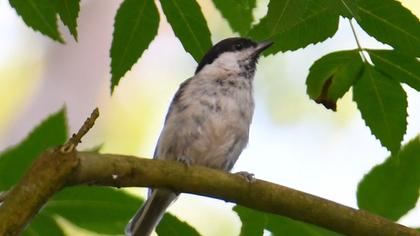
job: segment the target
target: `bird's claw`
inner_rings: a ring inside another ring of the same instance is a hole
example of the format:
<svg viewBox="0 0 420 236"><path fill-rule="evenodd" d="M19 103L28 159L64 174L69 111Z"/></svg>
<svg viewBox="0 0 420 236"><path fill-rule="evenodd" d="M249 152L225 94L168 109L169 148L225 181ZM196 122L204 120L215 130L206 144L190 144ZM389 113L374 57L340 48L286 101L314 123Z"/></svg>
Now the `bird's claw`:
<svg viewBox="0 0 420 236"><path fill-rule="evenodd" d="M251 183L255 181L255 175L251 173L244 171L239 171L241 172L236 172L235 175L238 175L244 178L246 181Z"/></svg>
<svg viewBox="0 0 420 236"><path fill-rule="evenodd" d="M192 163L191 159L185 156L180 156L182 157L179 157L177 161L178 161L184 164L185 165L187 166L185 167L189 167L193 164Z"/></svg>

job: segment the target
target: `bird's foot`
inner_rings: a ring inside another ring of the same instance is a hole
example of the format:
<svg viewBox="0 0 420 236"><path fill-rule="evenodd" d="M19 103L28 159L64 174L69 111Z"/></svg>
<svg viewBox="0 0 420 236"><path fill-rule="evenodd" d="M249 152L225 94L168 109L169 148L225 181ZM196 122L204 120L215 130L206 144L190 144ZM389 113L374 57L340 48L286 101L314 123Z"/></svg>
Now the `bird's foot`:
<svg viewBox="0 0 420 236"><path fill-rule="evenodd" d="M256 180L254 174L244 171L239 171L241 172L237 172L233 174L238 175L244 178L246 181L251 183L255 181Z"/></svg>
<svg viewBox="0 0 420 236"><path fill-rule="evenodd" d="M176 160L184 164L185 165L187 166L185 167L190 167L192 164L191 158L185 156L181 156Z"/></svg>

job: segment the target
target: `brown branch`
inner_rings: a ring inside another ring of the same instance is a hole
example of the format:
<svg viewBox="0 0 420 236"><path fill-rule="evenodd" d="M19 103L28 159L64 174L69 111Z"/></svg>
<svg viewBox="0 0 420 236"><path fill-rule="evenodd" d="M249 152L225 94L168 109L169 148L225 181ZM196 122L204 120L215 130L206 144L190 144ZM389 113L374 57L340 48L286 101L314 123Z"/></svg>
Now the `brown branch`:
<svg viewBox="0 0 420 236"><path fill-rule="evenodd" d="M66 154L59 151L59 149L45 151L35 162L19 183L9 191L6 197L0 206L0 235L4 236L15 235L19 235L28 223L33 217L42 207L55 192L59 191L61 187L65 184L68 177L78 165L78 159L74 151Z"/></svg>
<svg viewBox="0 0 420 236"><path fill-rule="evenodd" d="M61 146L61 152L64 153L72 152L77 146L81 141L82 137L92 128L96 120L99 116L99 110L100 109L96 108L92 111L91 116L86 119L84 123L77 133L72 135L72 136L65 144Z"/></svg>
<svg viewBox="0 0 420 236"><path fill-rule="evenodd" d="M260 180L249 182L240 176L204 167L196 166L187 167L180 162L143 159L130 156L77 152L75 149L83 136L90 130L99 114L97 107L77 133L72 136L66 144L53 150L47 150L38 158L19 183L9 193L0 195L0 235L18 235L54 193L66 186L86 184L120 187L136 186L141 187L165 187L180 192L192 193L237 203L250 208L281 215L305 222L311 223L346 235L371 236L403 236L420 235L417 231L362 210L353 209L328 200L272 183Z"/></svg>
<svg viewBox="0 0 420 236"><path fill-rule="evenodd" d="M67 181L68 177L78 165L79 160L76 156L76 147L81 142L81 138L93 127L94 123L99 116L99 111L96 107L76 134L73 134L71 138L62 146L53 150L47 150L38 158L20 182L6 195L1 195L0 200L0 235L18 235L24 229L26 225L55 192L59 191Z"/></svg>
<svg viewBox="0 0 420 236"><path fill-rule="evenodd" d="M419 232L362 210L357 210L305 193L258 179L250 183L239 176L216 170L198 166L187 167L177 162L143 159L130 156L76 152L68 154L49 151L41 156L24 178L8 195L0 209L0 235L16 235L47 200L62 184L70 185L89 184L120 187L136 186L141 187L165 187L181 192L186 192L225 200L237 203L250 208L281 215L305 222L311 223L347 235L389 236L420 235Z"/></svg>

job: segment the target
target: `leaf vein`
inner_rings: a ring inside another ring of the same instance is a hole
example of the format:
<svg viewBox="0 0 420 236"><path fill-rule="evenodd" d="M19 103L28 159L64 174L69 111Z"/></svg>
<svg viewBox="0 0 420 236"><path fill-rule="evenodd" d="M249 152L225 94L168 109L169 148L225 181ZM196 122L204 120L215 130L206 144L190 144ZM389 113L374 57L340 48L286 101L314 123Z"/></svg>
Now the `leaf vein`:
<svg viewBox="0 0 420 236"><path fill-rule="evenodd" d="M173 0L173 3L175 7L178 11L181 17L185 23L185 24L190 32L196 45L197 45L199 50L200 50L202 56L205 52L204 50L201 46L200 42L197 38L189 23L190 23L186 18L185 16L178 5L177 4L177 0Z"/></svg>
<svg viewBox="0 0 420 236"><path fill-rule="evenodd" d="M131 31L125 48L121 56L121 60L119 62L117 67L120 68L123 63L124 63L124 59L127 53L129 48L132 48L128 45L130 45L134 37L135 33L136 32L142 17L144 10L145 9L148 2L148 0L145 0L143 5L136 18L135 24L132 31Z"/></svg>
<svg viewBox="0 0 420 236"><path fill-rule="evenodd" d="M34 3L33 1L29 1L30 4L38 15L39 15L40 18L51 32L53 36L55 33L54 27L50 25L48 21Z"/></svg>
<svg viewBox="0 0 420 236"><path fill-rule="evenodd" d="M386 20L387 19L382 18L374 13L374 12L368 10L362 7L359 7L361 11L362 11L371 16L379 21L384 23L388 25L392 28L397 29L395 30L399 31L412 38L416 41L419 41L420 44L420 38L418 38L414 35L413 35L409 32Z"/></svg>

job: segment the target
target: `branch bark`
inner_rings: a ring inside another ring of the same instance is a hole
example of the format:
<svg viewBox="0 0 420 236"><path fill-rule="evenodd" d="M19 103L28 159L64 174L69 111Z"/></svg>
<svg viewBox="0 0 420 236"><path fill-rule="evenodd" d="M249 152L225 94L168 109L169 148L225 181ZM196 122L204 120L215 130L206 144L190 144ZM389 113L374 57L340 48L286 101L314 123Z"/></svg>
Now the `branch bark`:
<svg viewBox="0 0 420 236"><path fill-rule="evenodd" d="M236 203L250 208L281 215L320 226L347 235L391 236L412 235L420 235L417 231L362 210L357 210L305 193L259 179L250 183L240 176L216 170L198 166L187 167L179 162L144 159L131 156L77 152L64 153L57 150L49 151L40 156L36 162L23 179L7 196L0 208L0 235L14 235L18 234L54 192L59 190L63 186L86 184L120 187L166 187L176 191L196 194L220 199Z"/></svg>

